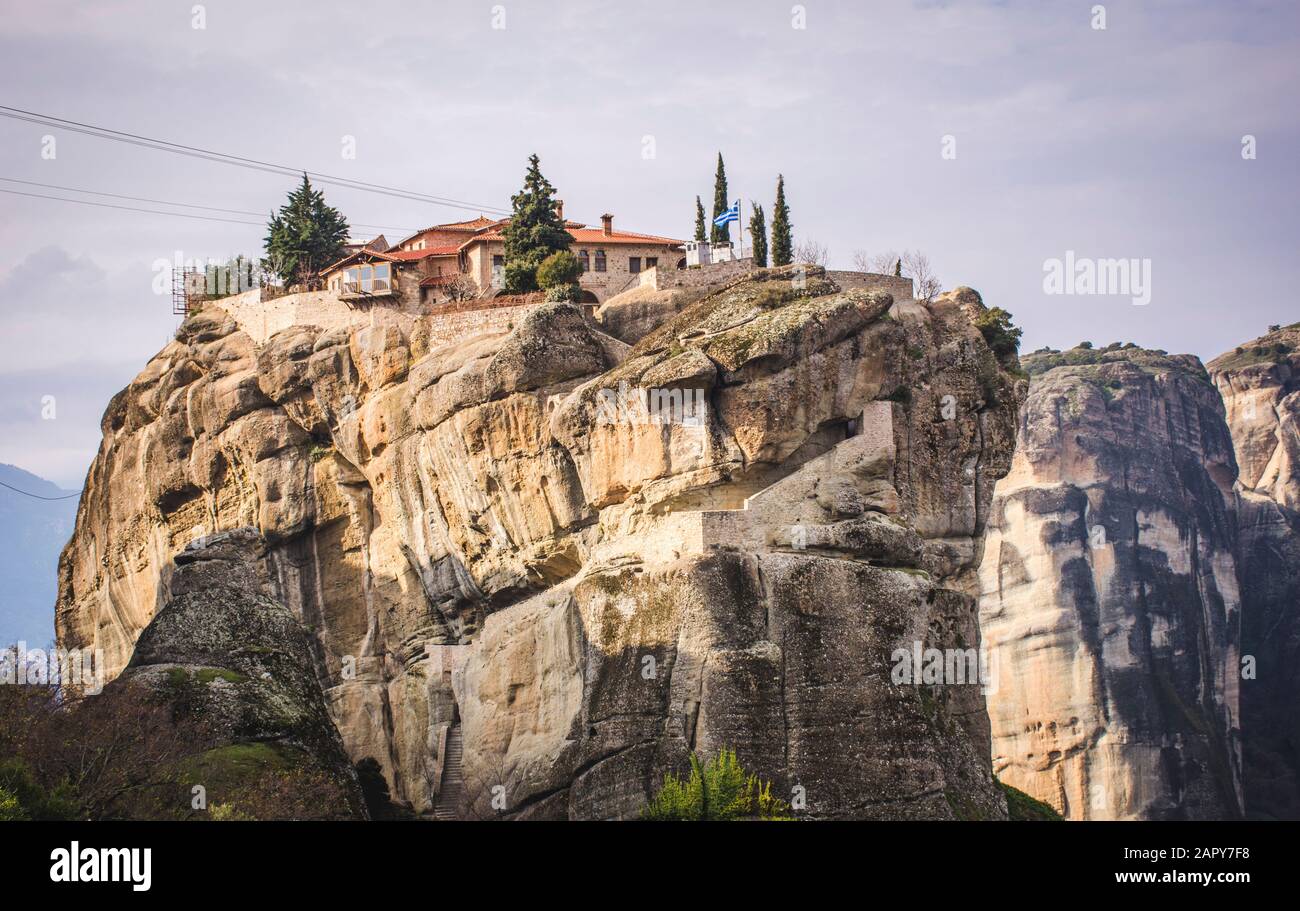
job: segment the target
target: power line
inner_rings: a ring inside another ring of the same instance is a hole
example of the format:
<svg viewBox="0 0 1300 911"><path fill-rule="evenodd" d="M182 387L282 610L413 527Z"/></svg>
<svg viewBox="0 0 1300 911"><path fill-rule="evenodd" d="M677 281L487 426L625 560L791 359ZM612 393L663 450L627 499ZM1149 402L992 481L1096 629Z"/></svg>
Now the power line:
<svg viewBox="0 0 1300 911"><path fill-rule="evenodd" d="M0 181L77 193L81 193L133 201L197 209L209 211L262 217L263 213L245 210L238 210L139 197L71 187L5 177L0 177ZM357 223L352 223L351 227L369 228L383 230L400 231L410 233L412 229L402 227ZM76 203L79 200L62 200ZM177 214L175 213L159 213L163 214Z"/></svg>
<svg viewBox="0 0 1300 911"><path fill-rule="evenodd" d="M81 491L62 496L52 497L44 496L26 491L0 481L0 486L28 497L45 501L55 501L68 499L81 496Z"/></svg>
<svg viewBox="0 0 1300 911"><path fill-rule="evenodd" d="M65 202L69 203L121 210L226 223L256 226L262 226L260 223L186 213L164 211L96 202L88 200L80 200L0 188L0 193Z"/></svg>
<svg viewBox="0 0 1300 911"><path fill-rule="evenodd" d="M454 208L502 215L511 214L508 210L469 202L448 197L443 197L296 168L167 141L16 108L0 105L0 116L138 146L285 176L296 176L304 173L322 183Z"/></svg>

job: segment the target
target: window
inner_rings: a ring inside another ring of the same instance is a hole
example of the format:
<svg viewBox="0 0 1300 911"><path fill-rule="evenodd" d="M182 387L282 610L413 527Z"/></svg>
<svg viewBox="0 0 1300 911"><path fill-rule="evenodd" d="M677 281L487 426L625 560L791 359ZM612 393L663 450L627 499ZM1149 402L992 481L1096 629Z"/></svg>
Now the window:
<svg viewBox="0 0 1300 911"><path fill-rule="evenodd" d="M647 257L645 260L645 267L648 271L648 269L657 267L657 257Z"/></svg>
<svg viewBox="0 0 1300 911"><path fill-rule="evenodd" d="M385 293L391 291L391 266L387 263L377 263L350 267L344 272L343 291L347 293L362 293L366 294Z"/></svg>
<svg viewBox="0 0 1300 911"><path fill-rule="evenodd" d="M595 252L594 271L599 272L606 272L606 258L604 250L598 250Z"/></svg>
<svg viewBox="0 0 1300 911"><path fill-rule="evenodd" d="M492 259L492 264L494 269L503 268L504 262L504 255L494 255Z"/></svg>
<svg viewBox="0 0 1300 911"><path fill-rule="evenodd" d="M588 251L584 249L579 251L578 256L581 272L587 272L590 268L589 255Z"/></svg>
<svg viewBox="0 0 1300 911"><path fill-rule="evenodd" d="M641 257L629 257L629 273L636 274L641 271Z"/></svg>

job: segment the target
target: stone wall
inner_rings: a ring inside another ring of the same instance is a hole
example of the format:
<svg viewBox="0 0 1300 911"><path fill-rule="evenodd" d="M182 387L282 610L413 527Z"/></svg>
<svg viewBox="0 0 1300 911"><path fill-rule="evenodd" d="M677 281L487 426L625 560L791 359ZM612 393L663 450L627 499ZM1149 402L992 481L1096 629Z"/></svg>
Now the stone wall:
<svg viewBox="0 0 1300 911"><path fill-rule="evenodd" d="M385 303L350 305L331 291L316 291L285 295L272 300L261 301L258 288L242 294L223 299L213 305L229 313L248 336L260 347L276 333L294 326L315 326L325 330L345 328L356 329L406 323L414 316L418 317L425 307L399 295ZM543 301L540 294L521 300L517 298L505 302L477 300L435 308L427 318L430 348L447 345L476 332L507 332ZM411 286L416 287L413 277L403 276L410 279Z"/></svg>
<svg viewBox="0 0 1300 911"><path fill-rule="evenodd" d="M694 268L679 270L671 267L657 269L652 281L657 290L700 287L720 283L747 273L753 268L751 257Z"/></svg>
<svg viewBox="0 0 1300 911"><path fill-rule="evenodd" d="M544 302L539 298L523 303L494 304L490 301L474 301L474 308L443 310L436 311L428 317L429 345L430 349L450 344L472 333L481 332L507 332L521 323L525 316Z"/></svg>
<svg viewBox="0 0 1300 911"><path fill-rule="evenodd" d="M883 274L854 271L831 271L826 274L844 289L855 289L860 288L885 291L891 294L896 301L910 300L914 298L913 282L911 278Z"/></svg>
<svg viewBox="0 0 1300 911"><path fill-rule="evenodd" d="M386 325L402 321L402 317L418 313L419 307L409 294L385 299L381 302L348 304L331 291L313 291L288 294L269 300L261 300L261 288L252 290L205 305L220 308L234 318L242 331L260 346L276 333L294 326L316 326L324 330ZM414 290L418 296L418 279L413 276L401 276Z"/></svg>

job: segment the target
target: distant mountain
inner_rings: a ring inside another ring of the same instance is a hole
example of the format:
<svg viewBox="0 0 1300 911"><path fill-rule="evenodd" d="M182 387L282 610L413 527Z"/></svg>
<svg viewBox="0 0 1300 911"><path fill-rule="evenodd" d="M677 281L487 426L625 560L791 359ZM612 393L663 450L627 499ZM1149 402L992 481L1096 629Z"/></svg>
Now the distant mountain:
<svg viewBox="0 0 1300 911"><path fill-rule="evenodd" d="M54 607L57 590L57 567L60 551L71 536L78 502L75 496L59 500L40 500L0 486L0 604L0 648L22 639L32 648L44 648L54 637ZM74 493L17 467L0 463L0 482L13 488L44 497L62 497Z"/></svg>

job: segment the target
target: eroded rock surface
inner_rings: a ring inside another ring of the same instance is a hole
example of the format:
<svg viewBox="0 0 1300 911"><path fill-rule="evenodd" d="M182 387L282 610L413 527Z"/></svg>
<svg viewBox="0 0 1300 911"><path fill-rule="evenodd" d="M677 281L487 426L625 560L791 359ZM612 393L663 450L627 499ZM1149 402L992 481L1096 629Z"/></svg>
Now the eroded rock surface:
<svg viewBox="0 0 1300 911"><path fill-rule="evenodd" d="M190 785L202 785L205 801L260 818L365 818L358 781L330 716L318 681L314 642L291 612L278 601L277 586L267 567L265 543L253 528L240 528L191 542L166 570L160 586L158 611L138 637L130 663L111 686L131 685L166 703L178 720L194 719L202 731L194 752L179 765L186 806L191 803Z"/></svg>
<svg viewBox="0 0 1300 911"><path fill-rule="evenodd" d="M1239 467L1238 486L1239 561L1243 604L1242 651L1255 665L1242 681L1241 713L1243 729L1246 810L1252 817L1300 819L1300 429L1300 323L1271 332L1222 355L1207 366L1223 399Z"/></svg>
<svg viewBox="0 0 1300 911"><path fill-rule="evenodd" d="M996 669L998 686L988 698L995 770L1001 779L1075 819L1217 818L1237 816L1241 808L1239 672L1241 602L1236 571L1232 485L1237 470L1222 404L1202 365L1195 358L1114 346L1100 351L1041 352L1021 358L1032 377L1012 469L997 485L980 573L982 629Z"/></svg>
<svg viewBox="0 0 1300 911"><path fill-rule="evenodd" d="M533 309L506 333L483 333L431 351L419 319L350 331L291 327L257 347L218 306L205 307L110 405L73 539L62 557L57 629L65 647L103 647L111 671L124 667L153 612L163 570L193 538L250 524L263 536L269 585L313 636L318 675L351 760L377 759L397 800L426 815L586 818L635 817L667 769L682 770L687 752L728 746L786 796L802 787L810 817L1005 817L1005 802L989 771L989 729L979 685L898 685L890 680L898 648L978 649L976 566L994 482L1010 464L1017 390L970 322L980 297L964 288L924 305L838 284L816 269L760 271L655 319L633 347L601 332L569 304Z"/></svg>

